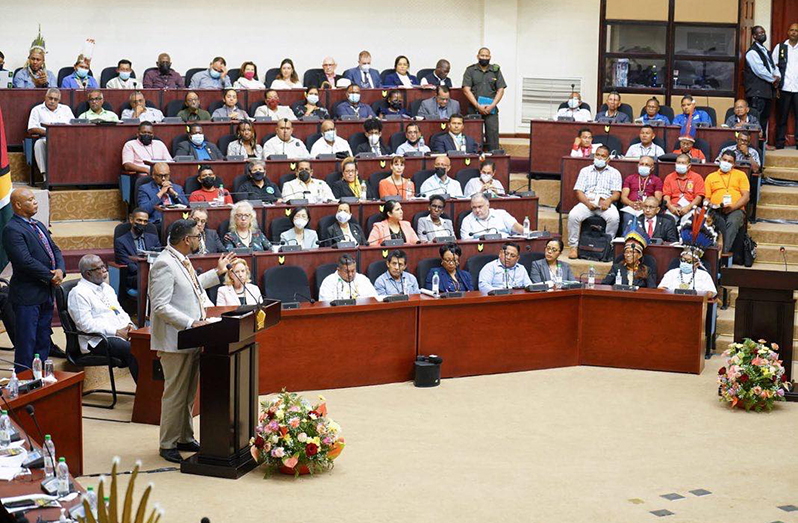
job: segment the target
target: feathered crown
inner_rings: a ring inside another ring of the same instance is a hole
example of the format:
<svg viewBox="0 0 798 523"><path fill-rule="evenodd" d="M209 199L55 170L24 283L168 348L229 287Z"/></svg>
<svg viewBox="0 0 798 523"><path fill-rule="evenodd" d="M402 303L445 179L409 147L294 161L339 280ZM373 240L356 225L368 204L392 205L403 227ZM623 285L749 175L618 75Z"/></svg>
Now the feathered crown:
<svg viewBox="0 0 798 523"><path fill-rule="evenodd" d="M630 221L629 226L624 233L624 241L633 240L637 242L645 249L648 245L650 241L650 237L641 226L638 220L636 219Z"/></svg>
<svg viewBox="0 0 798 523"><path fill-rule="evenodd" d="M46 53L46 46L45 41L41 33L41 25L39 24L38 34L36 38L32 42L30 50L37 49L41 50L41 51Z"/></svg>
<svg viewBox="0 0 798 523"><path fill-rule="evenodd" d="M686 220L680 228L680 238L681 244L695 252L698 257L701 257L705 251L716 244L718 235L713 226L706 223L706 207L694 212L690 218Z"/></svg>

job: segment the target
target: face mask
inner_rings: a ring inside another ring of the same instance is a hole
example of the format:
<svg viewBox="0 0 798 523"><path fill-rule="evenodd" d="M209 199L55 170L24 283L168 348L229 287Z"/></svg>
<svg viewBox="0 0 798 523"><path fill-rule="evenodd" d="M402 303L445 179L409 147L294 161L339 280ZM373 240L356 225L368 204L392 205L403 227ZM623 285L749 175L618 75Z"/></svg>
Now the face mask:
<svg viewBox="0 0 798 523"><path fill-rule="evenodd" d="M762 34L755 37L755 40L761 44L765 44L764 43L767 39L767 38L766 34Z"/></svg>
<svg viewBox="0 0 798 523"><path fill-rule="evenodd" d="M646 166L638 166L638 172L640 176L645 176L643 177L649 176L651 169L650 167Z"/></svg>
<svg viewBox="0 0 798 523"><path fill-rule="evenodd" d="M338 211L335 216L337 221L342 224L346 223L350 220L351 216L350 214L345 211Z"/></svg>
<svg viewBox="0 0 798 523"><path fill-rule="evenodd" d="M399 100L394 100L390 102L389 101L389 106L394 109L399 110L397 109L401 109L402 105L402 102Z"/></svg>
<svg viewBox="0 0 798 523"><path fill-rule="evenodd" d="M572 109L579 107L580 103L580 101L579 100L575 98L572 98L568 100L568 106Z"/></svg>
<svg viewBox="0 0 798 523"><path fill-rule="evenodd" d="M490 64L490 60L488 59L479 59L478 62L481 67L486 67Z"/></svg>
<svg viewBox="0 0 798 523"><path fill-rule="evenodd" d="M680 268L681 272L685 274L689 274L693 272L693 266L692 264L687 262L681 261L680 264Z"/></svg>
<svg viewBox="0 0 798 523"><path fill-rule="evenodd" d="M250 80L254 79L255 75L254 71L248 71L244 73L244 77L248 80Z"/></svg>
<svg viewBox="0 0 798 523"><path fill-rule="evenodd" d="M408 143L414 146L419 143L420 139L412 140L407 139Z"/></svg>
<svg viewBox="0 0 798 523"><path fill-rule="evenodd" d="M435 175L441 178L445 177L446 175L446 169L441 167L437 167L436 169L435 167Z"/></svg>
<svg viewBox="0 0 798 523"><path fill-rule="evenodd" d="M606 161L605 159L595 158L593 163L595 167L599 169L603 169L606 165Z"/></svg>
<svg viewBox="0 0 798 523"><path fill-rule="evenodd" d="M360 67L361 71L367 73L370 69L370 64L361 64Z"/></svg>
<svg viewBox="0 0 798 523"><path fill-rule="evenodd" d="M221 77L221 73L220 72L213 69L210 69L209 73L210 73L211 78L215 79L219 79Z"/></svg>
<svg viewBox="0 0 798 523"><path fill-rule="evenodd" d="M204 134L200 133L198 134L192 134L190 137L191 142L195 145L197 146L201 146L204 142L205 141Z"/></svg>
<svg viewBox="0 0 798 523"><path fill-rule="evenodd" d="M205 178L201 181L201 184L204 188L209 189L215 186L216 184L216 178L215 176L211 177L210 176Z"/></svg>
<svg viewBox="0 0 798 523"><path fill-rule="evenodd" d="M251 175L252 179L256 181L260 181L264 179L265 175L265 171L251 171Z"/></svg>
<svg viewBox="0 0 798 523"><path fill-rule="evenodd" d="M276 100L272 99L267 101L266 100L266 104L270 109L274 110L278 107L279 103L279 100Z"/></svg>
<svg viewBox="0 0 798 523"><path fill-rule="evenodd" d="M141 135L140 137L139 135L139 140L143 145L147 146L151 144L153 140L153 136L149 135Z"/></svg>
<svg viewBox="0 0 798 523"><path fill-rule="evenodd" d="M730 162L726 161L721 161L719 164L720 170L725 173L729 172L732 168L732 164Z"/></svg>
<svg viewBox="0 0 798 523"><path fill-rule="evenodd" d="M77 76L81 78L85 78L88 76L89 70L85 68L78 68L76 71Z"/></svg>
<svg viewBox="0 0 798 523"><path fill-rule="evenodd" d="M303 171L300 171L298 176L301 181L306 183L310 178L310 172L306 170L301 170Z"/></svg>
<svg viewBox="0 0 798 523"><path fill-rule="evenodd" d="M159 72L164 75L169 73L171 69L171 63L169 62L163 62L165 63L160 63L158 66Z"/></svg>
<svg viewBox="0 0 798 523"><path fill-rule="evenodd" d="M675 169L678 174L684 174L688 172L689 168L689 166L684 164L676 164Z"/></svg>
<svg viewBox="0 0 798 523"><path fill-rule="evenodd" d="M487 183L491 181L493 177L491 174L482 173L481 175L480 173L480 178L483 183Z"/></svg>
<svg viewBox="0 0 798 523"><path fill-rule="evenodd" d="M319 96L314 94L311 94L307 96L307 100L310 104L315 105L317 104L319 100Z"/></svg>
<svg viewBox="0 0 798 523"><path fill-rule="evenodd" d="M332 142L335 140L336 136L336 132L333 128L333 130L329 130L324 132L323 134L324 138L327 142Z"/></svg>
<svg viewBox="0 0 798 523"><path fill-rule="evenodd" d="M367 137L371 146L375 146L379 143L380 139L380 135L376 134L372 134Z"/></svg>
<svg viewBox="0 0 798 523"><path fill-rule="evenodd" d="M145 229L145 225L144 225L136 223L132 224L132 229L137 235L141 235L143 233Z"/></svg>
<svg viewBox="0 0 798 523"><path fill-rule="evenodd" d="M360 99L360 93L350 93L347 98L348 98L349 102L355 104L359 103Z"/></svg>
<svg viewBox="0 0 798 523"><path fill-rule="evenodd" d="M296 218L293 223L298 229L304 229L307 224L308 224L308 220L304 218Z"/></svg>
<svg viewBox="0 0 798 523"><path fill-rule="evenodd" d="M129 72L121 72L119 73L119 77L122 81L126 81L130 79L131 75L131 73Z"/></svg>

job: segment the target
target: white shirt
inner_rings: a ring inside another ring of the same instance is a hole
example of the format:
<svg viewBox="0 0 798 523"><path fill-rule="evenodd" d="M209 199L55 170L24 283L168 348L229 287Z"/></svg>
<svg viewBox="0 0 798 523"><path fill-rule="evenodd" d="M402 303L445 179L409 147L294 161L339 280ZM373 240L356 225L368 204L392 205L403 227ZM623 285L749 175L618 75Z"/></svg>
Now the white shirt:
<svg viewBox="0 0 798 523"><path fill-rule="evenodd" d="M258 287L250 283L245 283L246 291L250 292L243 291L243 295L238 295L233 285L223 285L218 288L217 295L216 306L241 306L240 297L245 297L245 305L254 305L261 299L261 293Z"/></svg>
<svg viewBox="0 0 798 523"><path fill-rule="evenodd" d="M304 143L300 140L296 138L290 138L288 142L285 142L275 135L263 144L263 152L262 156L264 160L273 155L280 155L284 154L290 159L308 159L310 155Z"/></svg>
<svg viewBox="0 0 798 523"><path fill-rule="evenodd" d="M325 181L314 178L310 179L308 184L306 185L296 178L286 182L281 189L282 197L287 200L294 199L307 199L309 203L322 203L326 201L336 201L331 189Z"/></svg>
<svg viewBox="0 0 798 523"><path fill-rule="evenodd" d="M578 108L573 110L568 107L564 107L566 108L559 109L556 115L557 118L564 117L573 117L576 122L589 122L592 120L592 116L589 110L582 108Z"/></svg>
<svg viewBox="0 0 798 523"><path fill-rule="evenodd" d="M332 301L338 299L363 298L374 297L378 296L376 290L369 279L364 274L356 273L354 280L351 283L344 281L336 271L324 279L320 288L319 295L319 301Z"/></svg>
<svg viewBox="0 0 798 523"><path fill-rule="evenodd" d="M661 147L653 142L649 146L645 146L641 143L636 143L630 146L625 155L628 158L639 158L645 156L649 156L657 158L665 153Z"/></svg>
<svg viewBox="0 0 798 523"><path fill-rule="evenodd" d="M294 113L288 106L278 105L276 111L271 110L267 105L262 105L256 109L254 116L257 117L268 117L275 121L286 119L293 121L297 119Z"/></svg>
<svg viewBox="0 0 798 523"><path fill-rule="evenodd" d="M473 237L478 237L484 234L493 234L497 233L505 237L514 233L513 227L517 222L513 216L503 209L498 209L490 208L488 218L484 220L477 218L472 211L463 220L461 225L460 238L464 240L472 239L471 233L475 233Z"/></svg>
<svg viewBox="0 0 798 523"><path fill-rule="evenodd" d="M68 311L78 330L89 333L97 333L115 337L117 331L132 323L129 316L120 305L113 289L110 285L104 282L100 285L94 284L82 277L69 294L68 301ZM95 347L102 339L98 337L79 336L80 351L85 354L89 352L88 346Z"/></svg>
<svg viewBox="0 0 798 523"><path fill-rule="evenodd" d="M787 65L784 76L784 83L782 90L790 92L798 92L798 42L795 46L791 46L788 38L784 43L787 47ZM779 53L779 44L773 49L772 56L774 64L778 69Z"/></svg>
<svg viewBox="0 0 798 523"><path fill-rule="evenodd" d="M130 78L126 81L120 80L122 79L118 76L108 81L105 88L112 89L134 89L139 88L140 82L135 78Z"/></svg>
<svg viewBox="0 0 798 523"><path fill-rule="evenodd" d="M469 198L482 190L483 183L480 177L474 177L467 182L464 192L464 195ZM490 185L492 194L497 195L504 195L505 191L502 185L497 179L493 178Z"/></svg>
<svg viewBox="0 0 798 523"><path fill-rule="evenodd" d="M275 79L272 83L270 87L272 89L299 89L303 88L302 82L293 83L280 79Z"/></svg>
<svg viewBox="0 0 798 523"><path fill-rule="evenodd" d="M337 135L333 144L329 144L323 137L318 139L313 145L310 152L310 156L314 158L321 154L334 154L340 152L346 152L348 156L353 156L350 146L347 140L344 139Z"/></svg>
<svg viewBox="0 0 798 523"><path fill-rule="evenodd" d="M687 288L693 288L692 276L687 274L682 274L680 268L670 269L664 276L658 287L673 291L680 288L681 283L689 284ZM709 273L703 270L698 270L695 274L695 291L700 292L707 293L711 295L717 294L717 290Z"/></svg>
<svg viewBox="0 0 798 523"><path fill-rule="evenodd" d="M254 79L250 80L242 76L240 76L233 85L234 88L238 88L252 90L261 90L265 89L265 85L261 81Z"/></svg>
<svg viewBox="0 0 798 523"><path fill-rule="evenodd" d="M145 112L140 114L138 118L141 122L148 121L146 122L160 123L164 118L163 113L158 109L150 107L146 107ZM122 119L131 119L135 118L133 110L129 108L122 111Z"/></svg>
<svg viewBox="0 0 798 523"><path fill-rule="evenodd" d="M463 196L462 188L459 182L456 180L447 176L445 183L436 175L433 174L423 182L419 190L420 194L423 196L429 196L437 194L448 194L449 196L456 197Z"/></svg>
<svg viewBox="0 0 798 523"><path fill-rule="evenodd" d="M412 88L413 86L412 82L408 74L402 75L398 73L397 72L397 76L400 80L402 84L402 87L408 88Z"/></svg>
<svg viewBox="0 0 798 523"><path fill-rule="evenodd" d="M61 123L68 124L70 120L76 118L68 105L59 104L55 111L50 111L43 103L34 107L31 111L28 123L28 129L39 128L44 128L44 124Z"/></svg>

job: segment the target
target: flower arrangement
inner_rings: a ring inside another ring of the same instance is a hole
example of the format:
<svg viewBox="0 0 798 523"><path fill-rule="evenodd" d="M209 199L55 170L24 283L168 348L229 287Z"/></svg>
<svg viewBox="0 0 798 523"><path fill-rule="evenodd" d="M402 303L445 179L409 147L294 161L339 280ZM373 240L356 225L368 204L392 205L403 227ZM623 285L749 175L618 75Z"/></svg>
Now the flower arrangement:
<svg viewBox="0 0 798 523"><path fill-rule="evenodd" d="M768 348L765 340L754 341L746 338L742 343L732 343L723 354L727 357L727 364L718 371L718 376L720 401L728 401L732 407L743 408L747 411L754 410L758 412L764 410L771 411L776 401L784 401L785 391L789 385L786 380L785 370L778 358L778 345L774 343Z"/></svg>
<svg viewBox="0 0 798 523"><path fill-rule="evenodd" d="M261 402L261 411L254 437L250 439L252 456L260 464L266 463L267 469L264 477L268 477L276 469L283 473L297 475L325 471L333 468L333 461L342 451L345 443L340 434L341 427L328 416L324 396L319 396L319 403L314 405L295 393L289 393L284 390L272 400Z"/></svg>

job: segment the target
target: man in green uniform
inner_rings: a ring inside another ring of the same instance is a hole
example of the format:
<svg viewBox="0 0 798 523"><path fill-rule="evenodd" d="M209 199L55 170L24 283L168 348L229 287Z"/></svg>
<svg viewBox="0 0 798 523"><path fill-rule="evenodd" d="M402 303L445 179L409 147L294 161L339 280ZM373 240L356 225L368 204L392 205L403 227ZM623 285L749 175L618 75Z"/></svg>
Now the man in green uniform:
<svg viewBox="0 0 798 523"><path fill-rule="evenodd" d="M468 67L465 71L462 84L464 93L472 107L469 112L480 114L485 123L485 151L499 149L499 125L497 104L501 101L507 84L504 79L499 65L490 63L491 55L489 48L484 47L479 50L477 57L479 62Z"/></svg>

